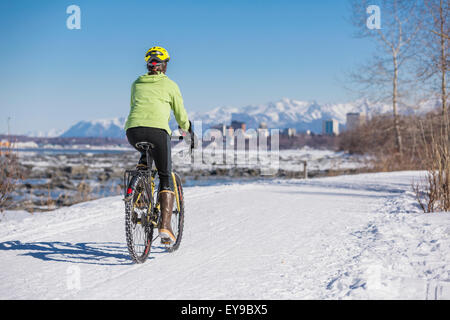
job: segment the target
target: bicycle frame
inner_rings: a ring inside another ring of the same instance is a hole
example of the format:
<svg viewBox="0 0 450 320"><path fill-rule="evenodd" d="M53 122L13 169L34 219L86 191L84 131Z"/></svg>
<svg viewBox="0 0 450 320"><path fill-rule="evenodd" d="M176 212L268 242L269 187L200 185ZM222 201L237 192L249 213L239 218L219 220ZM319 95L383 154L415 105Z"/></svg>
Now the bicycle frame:
<svg viewBox="0 0 450 320"><path fill-rule="evenodd" d="M130 186L131 181L135 177L140 177L144 176L149 183L145 185L145 187L147 194L151 200L151 206L148 211L151 212L151 219L155 225L158 223L159 217L160 206L159 202L155 193L156 188L155 181L157 170L153 169L152 170L153 160L148 149L146 151L147 166L148 170L126 170L124 174L124 201L130 200L128 198L132 193ZM181 202L176 179L174 172L171 172L172 176L175 196L177 207L178 213L181 209L180 201ZM148 190L148 186L150 186L150 190Z"/></svg>
<svg viewBox="0 0 450 320"><path fill-rule="evenodd" d="M145 170L126 170L124 173L124 180L123 178L124 186L124 198L127 199L127 198L131 192L130 187L130 183L133 177L138 176L144 176L149 179L152 187L151 186L151 190L150 195L153 203L154 182L154 178L156 174L156 170L152 170L152 167L153 159L151 159L148 148L146 151L147 168L149 169Z"/></svg>

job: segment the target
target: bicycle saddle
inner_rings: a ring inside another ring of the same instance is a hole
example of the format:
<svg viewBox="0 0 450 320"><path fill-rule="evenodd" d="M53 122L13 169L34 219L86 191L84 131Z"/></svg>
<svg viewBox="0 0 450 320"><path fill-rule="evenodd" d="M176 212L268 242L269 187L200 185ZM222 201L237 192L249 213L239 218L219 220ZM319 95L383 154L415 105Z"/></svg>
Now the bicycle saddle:
<svg viewBox="0 0 450 320"><path fill-rule="evenodd" d="M140 149L147 150L155 148L154 144L147 142L139 142L135 144L136 148Z"/></svg>

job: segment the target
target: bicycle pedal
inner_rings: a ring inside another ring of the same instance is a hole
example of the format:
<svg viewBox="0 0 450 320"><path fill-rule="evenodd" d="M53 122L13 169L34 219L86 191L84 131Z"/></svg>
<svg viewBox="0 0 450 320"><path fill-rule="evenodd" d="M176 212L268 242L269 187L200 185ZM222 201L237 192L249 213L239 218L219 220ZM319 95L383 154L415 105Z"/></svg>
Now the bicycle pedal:
<svg viewBox="0 0 450 320"><path fill-rule="evenodd" d="M169 245L171 244L171 240L166 238L161 238L161 244L165 245Z"/></svg>

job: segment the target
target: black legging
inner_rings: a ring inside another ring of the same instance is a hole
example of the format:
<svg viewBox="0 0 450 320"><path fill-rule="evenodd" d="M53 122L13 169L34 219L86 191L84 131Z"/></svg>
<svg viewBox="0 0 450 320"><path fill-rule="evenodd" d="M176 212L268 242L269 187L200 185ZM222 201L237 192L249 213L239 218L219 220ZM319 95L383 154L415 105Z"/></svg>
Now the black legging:
<svg viewBox="0 0 450 320"><path fill-rule="evenodd" d="M140 163L146 163L145 156L145 150L136 148L136 143L141 142L147 142L152 143L155 147L151 150L151 155L155 163L158 173L160 181L160 190L173 190L173 182L171 178L172 167L171 156L171 138L167 132L164 129L148 127L136 127L127 129L126 133L128 141L133 147L141 153Z"/></svg>

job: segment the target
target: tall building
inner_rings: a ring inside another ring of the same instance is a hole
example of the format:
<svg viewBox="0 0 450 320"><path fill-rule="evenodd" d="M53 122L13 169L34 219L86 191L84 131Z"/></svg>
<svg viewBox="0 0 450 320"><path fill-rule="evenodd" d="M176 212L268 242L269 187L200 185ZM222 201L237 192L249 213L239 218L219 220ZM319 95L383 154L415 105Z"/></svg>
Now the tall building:
<svg viewBox="0 0 450 320"><path fill-rule="evenodd" d="M339 135L339 125L338 121L334 119L329 119L331 120L325 120L323 121L322 132L325 135L332 135L336 136Z"/></svg>
<svg viewBox="0 0 450 320"><path fill-rule="evenodd" d="M365 116L364 114L356 113L347 113L346 118L346 129L348 130L352 130L360 126L365 123Z"/></svg>
<svg viewBox="0 0 450 320"><path fill-rule="evenodd" d="M296 129L294 128L287 128L282 131L282 134L288 136L288 137L292 137L296 135L297 133Z"/></svg>
<svg viewBox="0 0 450 320"><path fill-rule="evenodd" d="M243 133L244 131L245 133L246 128L246 124L243 122L238 121L234 120L231 123L231 127L235 130L241 129Z"/></svg>
<svg viewBox="0 0 450 320"><path fill-rule="evenodd" d="M258 133L259 135L267 137L269 136L269 132L267 124L268 123L262 122L259 124Z"/></svg>

